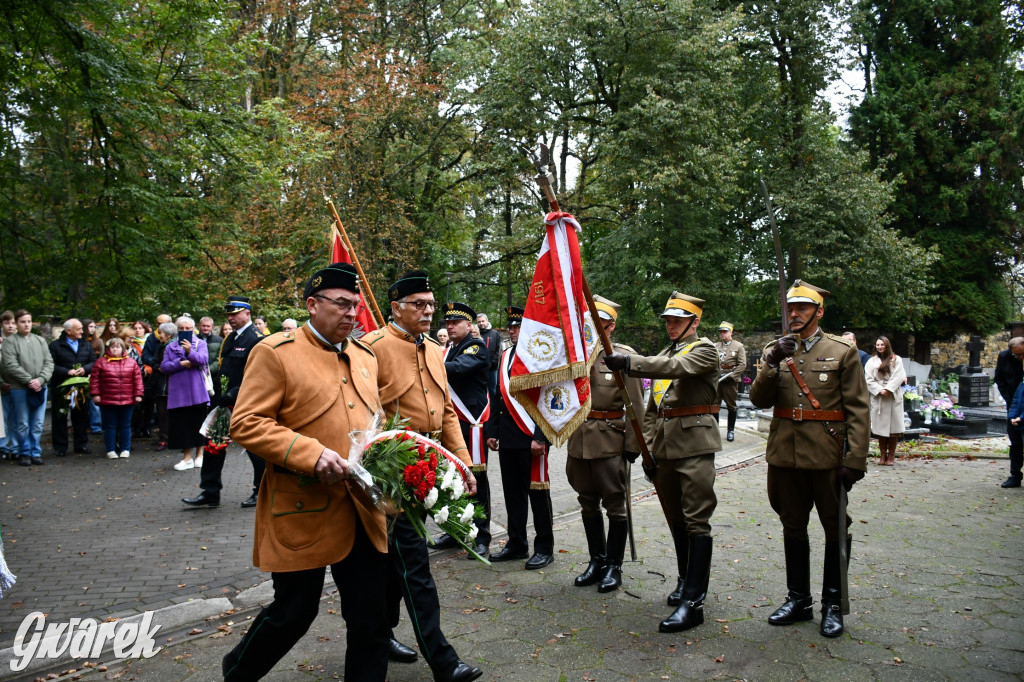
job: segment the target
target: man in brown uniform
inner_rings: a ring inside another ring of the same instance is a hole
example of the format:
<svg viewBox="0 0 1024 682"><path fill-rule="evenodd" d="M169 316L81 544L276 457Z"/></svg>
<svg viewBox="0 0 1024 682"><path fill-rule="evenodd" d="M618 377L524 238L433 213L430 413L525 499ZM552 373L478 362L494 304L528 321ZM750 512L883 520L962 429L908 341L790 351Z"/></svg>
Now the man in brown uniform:
<svg viewBox="0 0 1024 682"><path fill-rule="evenodd" d="M869 402L867 385L855 343L821 331L818 325L829 292L796 279L787 294L789 328L792 333L764 347L764 363L751 388L751 402L759 408L775 407L767 447L767 490L770 502L783 524L788 600L767 619L776 626L813 619L809 574L809 544L807 529L811 507L816 507L826 538L822 595L821 635L832 638L842 634L840 542L846 542L849 553L850 537L839 532L839 483L848 490L864 476L869 436ZM847 515L846 527L852 523Z"/></svg>
<svg viewBox="0 0 1024 682"><path fill-rule="evenodd" d="M450 399L441 347L429 335L431 320L437 304L426 272L409 271L388 288L392 321L387 327L369 333L362 339L376 355L379 365L378 381L381 403L389 416L398 412L411 429L438 440L468 466L472 464ZM437 680L463 682L481 677L482 671L461 661L441 630L439 599L430 568L427 544L403 514L393 521L389 544L390 563L387 614L392 631L389 648L391 661L415 662L417 652L394 639L393 630L399 622L399 603L404 598L419 647ZM476 491L476 479L469 474L468 491L472 496Z"/></svg>
<svg viewBox="0 0 1024 682"><path fill-rule="evenodd" d="M360 296L354 266L338 262L313 274L304 291L310 321L298 331L278 333L252 348L231 420L232 439L267 462L256 505L254 562L261 570L272 572L275 599L255 617L242 641L223 660L224 679L229 682L258 680L266 674L306 632L318 613L326 566L330 567L343 604L347 644L345 680L384 680L387 674L388 629L385 614L388 556L384 514L361 494L354 494L348 483L349 431L364 428L370 416L380 408L377 386L377 363L370 349L350 337ZM311 484L299 476L319 479Z"/></svg>
<svg viewBox="0 0 1024 682"><path fill-rule="evenodd" d="M614 369L626 369L630 376L655 378L644 419L644 435L658 466L654 483L675 543L679 573L677 587L668 598L668 603L678 608L658 627L661 632L678 632L704 623L703 606L709 582L712 544L710 519L716 507L714 453L722 448L716 415L719 409L716 403L719 357L715 346L709 339L697 336L704 300L673 292L662 315L671 344L654 357L613 354L606 358L607 367Z"/></svg>
<svg viewBox="0 0 1024 682"><path fill-rule="evenodd" d="M737 414L738 382L742 380L742 374L746 367L746 354L744 346L738 341L732 340L734 327L731 323L724 321L719 326L719 341L716 345L719 354L721 371L718 386L718 394L716 404L720 404L724 400L728 411L727 432L726 440L730 442L734 441L734 433Z"/></svg>
<svg viewBox="0 0 1024 682"><path fill-rule="evenodd" d="M599 350L590 372L592 407L587 419L572 435L567 444L566 476L570 484L577 493L590 556L588 567L574 581L575 586L588 586L597 583L599 593L614 591L621 585L621 569L628 533L626 499L628 488L626 460L635 461L640 449L635 434L627 422L622 399L611 371L606 365L603 348ZM610 337L615 328L619 305L595 294L594 299L600 321ZM641 379L626 377L626 385L634 405L641 405L643 392ZM631 355L635 350L622 344L613 344L613 352ZM607 543L601 507L603 503L609 521Z"/></svg>

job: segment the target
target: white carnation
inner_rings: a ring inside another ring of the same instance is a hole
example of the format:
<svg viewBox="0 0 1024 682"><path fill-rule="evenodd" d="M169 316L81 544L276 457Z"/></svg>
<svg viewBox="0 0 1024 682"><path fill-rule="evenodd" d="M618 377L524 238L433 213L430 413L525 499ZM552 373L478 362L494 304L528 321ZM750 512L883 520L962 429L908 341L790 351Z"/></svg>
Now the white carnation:
<svg viewBox="0 0 1024 682"><path fill-rule="evenodd" d="M433 516L434 520L438 525L442 525L446 523L448 519L450 512L449 508L446 504Z"/></svg>
<svg viewBox="0 0 1024 682"><path fill-rule="evenodd" d="M424 507L429 510L434 506L438 499L439 493L438 489L434 486L428 493L423 503Z"/></svg>
<svg viewBox="0 0 1024 682"><path fill-rule="evenodd" d="M456 476L453 483L452 488L452 498L456 500L460 499L464 493L464 485L461 476Z"/></svg>
<svg viewBox="0 0 1024 682"><path fill-rule="evenodd" d="M478 534L478 529L475 525L470 527L470 529L467 535L467 540L470 541L474 540Z"/></svg>
<svg viewBox="0 0 1024 682"><path fill-rule="evenodd" d="M456 472L454 466L450 464L445 465L445 469L440 487L443 490L449 489L453 487L453 483L456 476Z"/></svg>
<svg viewBox="0 0 1024 682"><path fill-rule="evenodd" d="M466 524L470 522L473 518L475 509L474 510L474 505L471 503L467 505L467 506L461 515L459 519L460 523Z"/></svg>

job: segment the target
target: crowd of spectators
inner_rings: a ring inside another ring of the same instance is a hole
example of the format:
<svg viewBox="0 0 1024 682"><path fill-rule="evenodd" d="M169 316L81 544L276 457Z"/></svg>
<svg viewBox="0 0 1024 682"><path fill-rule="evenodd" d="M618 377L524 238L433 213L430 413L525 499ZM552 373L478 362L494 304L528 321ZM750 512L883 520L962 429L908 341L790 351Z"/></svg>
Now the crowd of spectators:
<svg viewBox="0 0 1024 682"><path fill-rule="evenodd" d="M89 435L102 435L105 456L110 459L130 458L132 439L155 437L155 449L181 449L183 457L174 469L185 470L201 466L204 439L198 431L219 391L219 363L221 344L232 329L228 321L219 327L211 317L202 317L197 323L186 313L173 322L169 315L158 315L153 326L146 320L123 321L113 317L102 320L69 318L60 325L37 324L28 310L0 312L0 419L5 427L0 438L0 458L26 466L45 464L41 444L47 406L51 405L52 456L63 457L69 453L91 454ZM282 331L295 330L299 323L291 317L282 323ZM263 318L263 334L270 333Z"/></svg>

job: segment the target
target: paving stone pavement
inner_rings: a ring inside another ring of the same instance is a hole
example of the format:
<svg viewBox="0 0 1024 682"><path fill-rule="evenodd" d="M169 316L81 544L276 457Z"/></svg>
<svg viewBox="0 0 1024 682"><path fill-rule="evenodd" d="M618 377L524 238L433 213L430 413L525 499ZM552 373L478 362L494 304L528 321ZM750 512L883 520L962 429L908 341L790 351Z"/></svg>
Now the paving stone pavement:
<svg viewBox="0 0 1024 682"><path fill-rule="evenodd" d="M656 497L637 485L634 508L639 560L624 566L625 588L606 596L571 583L587 561L585 538L569 492L555 484L557 561L543 571L527 572L518 563L486 567L455 553L439 555L432 567L440 589L445 632L464 660L482 667L488 680L816 679L1019 679L1024 671L1022 490L1000 490L1007 460L899 460L895 468L873 468L851 495L854 539L850 575L851 607L846 634L833 641L818 636L817 622L772 628L764 620L785 595L781 528L764 495L765 464L748 456L765 446L745 430L719 457L719 507L713 520L715 550L705 624L684 634L659 635L656 624L672 610L663 601L675 583L674 553ZM68 472L60 466L22 470L39 482L12 490L17 469L4 469L3 531L19 541L5 545L20 584L0 604L7 643L26 612L39 608L57 620L116 609L126 612L192 598L228 595L263 580L248 565L251 519L236 503L244 496L248 462L236 457L224 499L232 501L216 512L181 512L175 502L197 479L169 469L177 457L152 454L129 460L134 469L102 469L107 461L67 460ZM196 636L177 635L155 658L112 664L105 670L79 670L67 679L218 680L222 655L238 642L251 609L222 630L200 623ZM265 680L340 679L345 655L344 627L336 597L329 593L311 630ZM390 666L392 682L431 679L425 663ZM812 523L812 589L820 588L821 530ZM24 571L25 549L50 553ZM409 643L415 641L405 615L396 636ZM126 488L122 496L97 494L93 488ZM66 596L48 580L80 589ZM118 603L124 583L135 591ZM102 604L88 593L107 590ZM44 566L60 566L38 581ZM553 461L552 478L565 478ZM58 608L41 608L47 600L57 600ZM24 518L10 520L14 507Z"/></svg>

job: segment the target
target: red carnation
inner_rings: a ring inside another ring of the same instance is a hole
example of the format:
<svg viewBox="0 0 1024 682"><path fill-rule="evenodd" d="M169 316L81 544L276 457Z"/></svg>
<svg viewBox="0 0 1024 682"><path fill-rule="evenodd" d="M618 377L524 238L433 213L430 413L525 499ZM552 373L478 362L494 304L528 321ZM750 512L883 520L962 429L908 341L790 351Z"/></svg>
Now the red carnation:
<svg viewBox="0 0 1024 682"><path fill-rule="evenodd" d="M432 470L436 470L438 464L438 460L437 456L436 451L432 450L430 452L430 466Z"/></svg>

